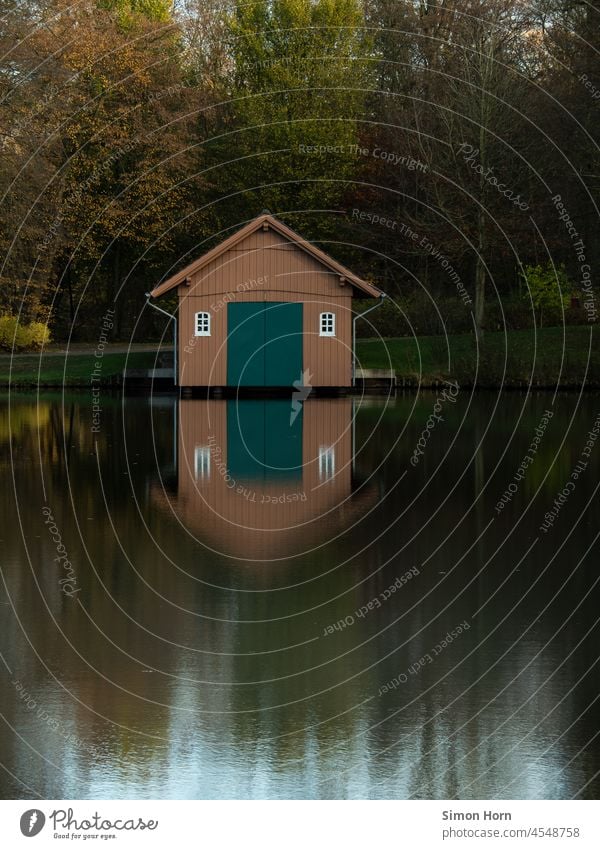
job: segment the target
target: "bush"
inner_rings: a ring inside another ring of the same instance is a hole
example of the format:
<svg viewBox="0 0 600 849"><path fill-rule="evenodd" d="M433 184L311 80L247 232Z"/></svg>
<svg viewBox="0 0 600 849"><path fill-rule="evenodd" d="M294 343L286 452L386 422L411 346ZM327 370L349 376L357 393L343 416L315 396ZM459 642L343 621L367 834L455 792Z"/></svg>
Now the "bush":
<svg viewBox="0 0 600 849"><path fill-rule="evenodd" d="M386 298L378 307L356 323L356 329L357 337L375 337L379 335L385 337L393 337L404 336L408 334L408 327L400 311L391 298ZM362 313L376 305L374 300L368 300L356 305L356 311Z"/></svg>
<svg viewBox="0 0 600 849"><path fill-rule="evenodd" d="M26 331L29 337L28 343L28 347L38 350L45 346L50 342L51 335L47 324L40 322L32 322L26 327Z"/></svg>
<svg viewBox="0 0 600 849"><path fill-rule="evenodd" d="M17 319L9 315L2 315L0 318L0 346L2 349L11 350L14 342L15 347L18 347L18 341L16 337L17 329Z"/></svg>
<svg viewBox="0 0 600 849"><path fill-rule="evenodd" d="M441 296L430 296L422 289L416 289L409 293L386 299L382 305L365 317L365 321L357 321L357 337L371 337L379 335L388 338L404 337L413 335L424 336L443 334L444 330L450 334L471 332L473 328L470 308L455 297ZM361 303L356 309L361 312L373 305L373 301Z"/></svg>
<svg viewBox="0 0 600 849"><path fill-rule="evenodd" d="M551 267L527 266L526 271L528 288L521 294L504 292L497 296L490 292L485 306L484 329L490 331L528 330L536 326L541 327L566 324L588 324L588 316L582 307L571 306L572 287L562 266L556 273ZM422 288L415 289L386 299L380 307L367 315L364 321L358 321L356 326L358 338L374 337L379 334L385 338L394 338L410 336L431 336L446 333L453 335L473 332L473 321L471 308L454 295L430 295ZM360 313L373 306L374 300L360 302L355 307ZM560 292L557 283L557 275L560 286Z"/></svg>
<svg viewBox="0 0 600 849"><path fill-rule="evenodd" d="M50 342L50 331L47 325L41 322L33 322L26 324L19 322L16 317L5 314L0 317L0 349L11 351L38 350Z"/></svg>
<svg viewBox="0 0 600 849"><path fill-rule="evenodd" d="M484 328L489 331L516 330L524 330L533 327L535 322L530 302L519 296L512 295L502 298L501 303L496 300L491 300L486 304L484 322Z"/></svg>
<svg viewBox="0 0 600 849"><path fill-rule="evenodd" d="M523 298L532 302L539 319L539 327L543 326L544 321L548 324L556 324L561 322L563 308L570 306L570 295L572 288L563 264L556 269L549 263L544 266L538 265L534 266L530 265L526 266L523 275L528 291L523 294Z"/></svg>

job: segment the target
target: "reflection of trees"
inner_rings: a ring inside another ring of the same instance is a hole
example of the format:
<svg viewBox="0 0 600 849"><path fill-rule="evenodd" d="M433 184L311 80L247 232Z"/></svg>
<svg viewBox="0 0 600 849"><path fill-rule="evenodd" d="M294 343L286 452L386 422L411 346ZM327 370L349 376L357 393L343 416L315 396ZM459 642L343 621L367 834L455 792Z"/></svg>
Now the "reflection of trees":
<svg viewBox="0 0 600 849"><path fill-rule="evenodd" d="M33 402L14 401L14 396L10 409L7 403L0 406L0 445L9 442L11 438L20 443L28 438L26 436L37 429L43 429L48 423L50 408L48 404L37 404Z"/></svg>
<svg viewBox="0 0 600 849"><path fill-rule="evenodd" d="M511 480L532 442L545 410L549 408L552 398L547 392L528 396L518 392L505 395L496 408L497 396L492 393L479 393L468 409L469 395L464 389L455 405L445 404L443 409L444 423L437 426L418 467L427 475L441 472L441 485L436 489L443 498L463 470L470 464L476 491L480 492L505 449L510 445L497 475L500 494ZM414 395L400 396L380 421L382 404L361 408L356 424L357 468L363 478L384 458L406 424L404 434L391 453L402 469L409 468L409 460L437 397L435 391L426 391L415 401ZM574 411L570 395L559 397L553 408L554 416L545 431L533 464L528 469L520 488L530 498L544 480L543 491L549 495L561 487L580 456L590 428L597 414L590 397L583 396L574 422L569 424ZM381 472L387 491L397 480L397 464L384 462ZM447 468L438 468L454 437L455 441L445 462ZM460 500L459 507L471 501L472 490ZM569 427L569 434L557 457L557 451ZM475 457L473 448L483 439L482 445ZM488 495L492 488L495 503L496 485L488 486Z"/></svg>

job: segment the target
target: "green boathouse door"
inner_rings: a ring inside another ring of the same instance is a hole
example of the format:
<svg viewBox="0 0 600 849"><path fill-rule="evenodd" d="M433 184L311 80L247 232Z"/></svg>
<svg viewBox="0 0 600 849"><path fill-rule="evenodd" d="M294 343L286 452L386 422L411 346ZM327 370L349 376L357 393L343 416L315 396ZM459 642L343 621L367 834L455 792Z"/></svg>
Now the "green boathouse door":
<svg viewBox="0 0 600 849"><path fill-rule="evenodd" d="M264 386L291 387L295 381L301 380L303 368L303 308L301 303L281 302L243 302L228 304L227 375L227 386L260 387Z"/></svg>

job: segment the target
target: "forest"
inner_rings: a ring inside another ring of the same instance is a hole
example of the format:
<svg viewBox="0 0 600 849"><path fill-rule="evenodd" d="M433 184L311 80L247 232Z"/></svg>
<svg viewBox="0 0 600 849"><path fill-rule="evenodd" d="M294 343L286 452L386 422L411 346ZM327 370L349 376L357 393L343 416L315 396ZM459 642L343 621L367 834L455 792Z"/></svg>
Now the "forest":
<svg viewBox="0 0 600 849"><path fill-rule="evenodd" d="M0 345L27 348L52 340L97 340L106 311L114 311L112 339L155 340L164 330L164 319L146 306L145 292L266 209L387 293L391 302L377 314L376 327L384 336L472 332L483 338L486 330L518 329L562 323L588 325L597 321L594 273L600 259L598 242L600 71L600 9L597 0L274 0L188 0L172 3L167 0L3 0L0 24L0 209Z"/></svg>

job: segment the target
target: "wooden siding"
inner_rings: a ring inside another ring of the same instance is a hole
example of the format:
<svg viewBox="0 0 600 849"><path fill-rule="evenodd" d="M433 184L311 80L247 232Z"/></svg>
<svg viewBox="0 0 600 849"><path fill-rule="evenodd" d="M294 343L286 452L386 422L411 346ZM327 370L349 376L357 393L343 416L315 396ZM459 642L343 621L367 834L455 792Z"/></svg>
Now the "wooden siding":
<svg viewBox="0 0 600 849"><path fill-rule="evenodd" d="M261 230L251 234L236 246L217 258L191 277L190 286L181 285L180 294L197 295L217 295L227 293L241 295L246 291L269 288L273 291L289 293L343 295L351 300L353 288L349 285L340 286L340 275L326 268L313 257L295 245L288 242L279 234L271 230L265 231Z"/></svg>
<svg viewBox="0 0 600 849"><path fill-rule="evenodd" d="M282 222L269 214L263 214L253 220L212 249L155 287L151 293L153 297L159 297L194 276L230 250L238 250L244 240L258 233L267 231L283 240L280 245L281 250L294 249L308 255L318 262L321 266L338 275L343 275L357 291L369 297L380 297L382 293L377 287L357 276L315 245L309 242Z"/></svg>
<svg viewBox="0 0 600 849"><path fill-rule="evenodd" d="M311 374L311 385L326 387L351 385L352 327L352 290L350 285L340 285L340 276L323 267L316 259L288 242L276 232L261 230L251 234L239 244L206 266L185 285L179 286L179 342L180 386L225 386L227 382L227 304L236 301L268 302L281 301L303 302L304 306L303 368ZM211 314L211 337L195 337L195 314L201 310ZM336 313L336 337L320 337L320 312Z"/></svg>

